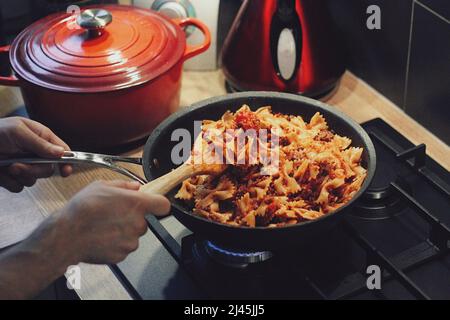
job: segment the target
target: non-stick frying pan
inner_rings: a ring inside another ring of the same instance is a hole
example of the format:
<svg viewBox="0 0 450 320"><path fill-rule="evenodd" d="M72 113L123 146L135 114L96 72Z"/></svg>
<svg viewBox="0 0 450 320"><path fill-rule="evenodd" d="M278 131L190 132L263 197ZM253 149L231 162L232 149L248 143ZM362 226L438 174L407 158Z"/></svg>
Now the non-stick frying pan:
<svg viewBox="0 0 450 320"><path fill-rule="evenodd" d="M107 161L91 162L107 167L113 166L115 170L125 174L134 179L143 180L126 172L122 172L114 163L119 160L138 164L142 163L146 178L150 181L168 172L177 166L171 160L171 154L173 147L180 141L172 141L171 136L175 129L183 128L189 131L194 140L194 121L201 121L206 119L217 120L228 110L235 111L245 104L249 105L253 110L260 107L270 105L275 113L301 115L305 120L309 120L316 112L320 112L325 118L330 128L338 134L351 138L353 146L363 147L362 164L367 170L367 176L361 188L349 202L333 212L315 220L276 228L256 227L238 227L222 224L194 215L184 202L174 198L177 189L167 195L172 204L172 214L184 225L198 236L228 247L243 249L262 250L280 249L308 244L308 241L314 241L315 237L326 238L328 232L369 186L375 172L376 158L374 146L368 135L361 126L344 114L336 109L318 101L296 95L271 92L243 92L204 100L171 115L156 128L146 142L142 159L135 159L107 156ZM65 162L82 162L73 160Z"/></svg>

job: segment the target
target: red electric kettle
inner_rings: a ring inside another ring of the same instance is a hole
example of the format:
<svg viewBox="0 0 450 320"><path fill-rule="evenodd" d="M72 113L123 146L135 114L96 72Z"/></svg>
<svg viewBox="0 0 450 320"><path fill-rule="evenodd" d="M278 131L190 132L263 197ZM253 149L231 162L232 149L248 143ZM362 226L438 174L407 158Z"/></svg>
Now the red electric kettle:
<svg viewBox="0 0 450 320"><path fill-rule="evenodd" d="M322 97L328 94L334 89L345 69L329 14L328 14L325 0L245 0L232 26L224 45L221 57L223 70L225 75L229 91L240 91L259 90L291 92L313 97Z"/></svg>

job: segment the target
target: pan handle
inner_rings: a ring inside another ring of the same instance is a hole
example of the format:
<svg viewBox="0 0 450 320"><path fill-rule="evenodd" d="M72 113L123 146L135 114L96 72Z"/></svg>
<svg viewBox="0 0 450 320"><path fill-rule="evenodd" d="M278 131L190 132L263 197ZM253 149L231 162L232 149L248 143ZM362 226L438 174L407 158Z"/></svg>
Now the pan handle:
<svg viewBox="0 0 450 320"><path fill-rule="evenodd" d="M0 85L9 86L19 86L19 79L17 79L14 75L10 75L12 76L4 77L0 76ZM1 47L0 48L0 54L9 54L10 49L10 45L5 46Z"/></svg>
<svg viewBox="0 0 450 320"><path fill-rule="evenodd" d="M209 48L211 41L211 35L209 30L207 26L199 20L194 18L186 18L179 20L173 20L182 28L191 25L195 26L197 28L202 32L204 36L204 40L202 44L191 46L187 44L185 52L183 56L183 60L186 60L201 53L205 51Z"/></svg>
<svg viewBox="0 0 450 320"><path fill-rule="evenodd" d="M148 182L129 170L118 165L118 162L135 164L138 165L142 165L142 158L138 158L107 155L74 151L66 151L61 158L52 159L35 157L31 156L29 157L10 159L4 159L0 160L0 166L8 166L15 163L36 164L52 164L57 163L80 164L91 164L113 170L142 184L146 184Z"/></svg>

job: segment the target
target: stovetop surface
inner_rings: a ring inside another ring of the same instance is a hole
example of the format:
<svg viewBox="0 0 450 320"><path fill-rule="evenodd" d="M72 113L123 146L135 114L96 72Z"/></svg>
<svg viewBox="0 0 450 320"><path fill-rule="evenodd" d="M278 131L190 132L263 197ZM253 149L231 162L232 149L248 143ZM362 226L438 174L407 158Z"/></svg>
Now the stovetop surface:
<svg viewBox="0 0 450 320"><path fill-rule="evenodd" d="M375 145L377 156L377 167L375 177L369 191L347 215L341 224L306 248L293 249L288 252L278 252L269 260L242 268L233 268L219 264L212 259L205 250L204 239L199 239L188 230L172 216L159 220L149 216L150 230L141 240L139 249L112 269L135 298L150 299L195 299L204 298L237 299L243 298L256 299L450 299L450 174L425 154L425 145L415 146L382 120L375 119L363 124ZM376 265L381 268L383 277L381 290L368 290L366 284L367 276L366 270L368 265Z"/></svg>

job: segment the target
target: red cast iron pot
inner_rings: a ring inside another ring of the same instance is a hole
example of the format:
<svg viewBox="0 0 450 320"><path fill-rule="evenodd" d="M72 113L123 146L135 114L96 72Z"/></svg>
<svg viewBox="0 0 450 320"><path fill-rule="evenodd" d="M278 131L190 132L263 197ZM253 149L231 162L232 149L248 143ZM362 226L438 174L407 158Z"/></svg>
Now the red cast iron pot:
<svg viewBox="0 0 450 320"><path fill-rule="evenodd" d="M18 35L11 46L0 48L0 53L8 53L14 75L0 78L0 85L20 86L29 116L46 125L75 148L90 150L101 150L123 145L146 137L164 119L179 107L182 66L185 60L207 50L210 44L210 34L206 26L196 19L170 20L152 11L128 6L109 5L98 8L88 8L80 14L57 14L49 16L31 25ZM183 28L191 24L200 29L204 35L204 42L196 46L187 46Z"/></svg>

